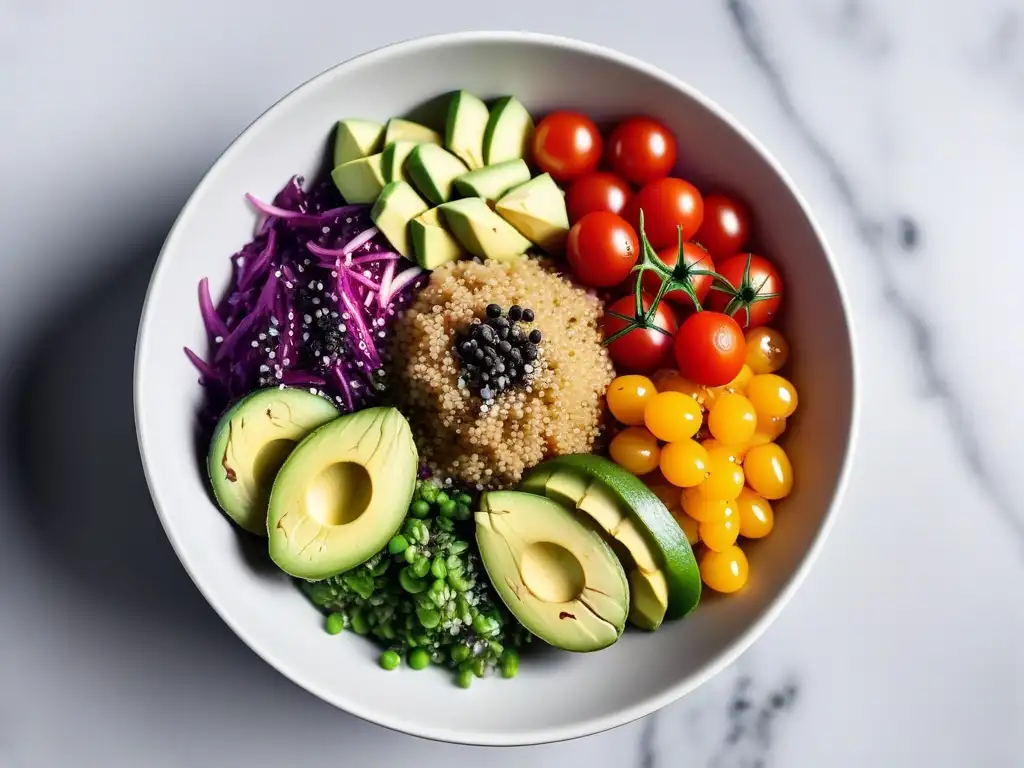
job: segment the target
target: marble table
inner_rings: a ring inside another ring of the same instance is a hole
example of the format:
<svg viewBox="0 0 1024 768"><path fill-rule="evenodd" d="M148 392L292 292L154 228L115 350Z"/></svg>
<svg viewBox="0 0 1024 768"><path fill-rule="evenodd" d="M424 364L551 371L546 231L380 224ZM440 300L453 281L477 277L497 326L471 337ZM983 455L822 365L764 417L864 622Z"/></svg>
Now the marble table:
<svg viewBox="0 0 1024 768"><path fill-rule="evenodd" d="M289 4L265 0L141 3L125 0L0 0L0 233L0 402L4 407L0 482L0 766L66 766L564 765L571 761L592 766L1017 766L1024 701L1024 498L1019 485L1024 349L1018 288L1024 251L1024 3L1018 1L830 0L610 3L401 1L386 13L335 0ZM853 305L863 368L864 418L851 486L823 557L780 619L746 655L699 691L646 720L577 742L522 749L488 750L429 743L391 733L342 714L292 685L247 650L207 607L175 560L152 511L136 453L131 406L131 372L136 320L152 261L176 211L219 150L270 102L311 75L363 50L419 34L472 28L523 28L584 38L640 56L690 81L738 117L774 152L812 203L840 261Z"/></svg>

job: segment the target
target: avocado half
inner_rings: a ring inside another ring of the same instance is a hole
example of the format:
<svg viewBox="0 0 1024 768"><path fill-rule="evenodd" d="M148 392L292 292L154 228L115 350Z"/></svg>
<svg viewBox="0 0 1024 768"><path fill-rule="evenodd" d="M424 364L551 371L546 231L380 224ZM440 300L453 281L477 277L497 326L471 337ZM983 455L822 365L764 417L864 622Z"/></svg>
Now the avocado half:
<svg viewBox="0 0 1024 768"><path fill-rule="evenodd" d="M608 459L589 454L556 457L537 466L525 475L520 485L522 490L547 496L592 520L623 559L629 572L633 598L630 619L643 629L656 629L663 617L671 619L684 616L698 604L701 592L701 578L691 547L669 510L643 482Z"/></svg>
<svg viewBox="0 0 1024 768"><path fill-rule="evenodd" d="M224 512L241 527L257 535L267 536L267 509L271 486L279 469L296 444L311 432L339 415L337 408L326 399L303 389L273 387L256 391L240 401L223 415L215 429L207 458L207 471L216 500Z"/></svg>
<svg viewBox="0 0 1024 768"><path fill-rule="evenodd" d="M580 652L596 651L612 645L623 632L629 605L629 585L619 560L604 540L560 504L542 496L516 491L497 491L484 494L475 517L477 538L482 562L493 585L510 611L527 630L551 645L564 650Z"/></svg>
<svg viewBox="0 0 1024 768"><path fill-rule="evenodd" d="M330 578L360 565L385 546L404 521L415 489L419 458L408 422L396 408L377 407L342 416L309 434L288 457L273 483L267 515L270 556L278 567L296 577L312 580Z"/></svg>

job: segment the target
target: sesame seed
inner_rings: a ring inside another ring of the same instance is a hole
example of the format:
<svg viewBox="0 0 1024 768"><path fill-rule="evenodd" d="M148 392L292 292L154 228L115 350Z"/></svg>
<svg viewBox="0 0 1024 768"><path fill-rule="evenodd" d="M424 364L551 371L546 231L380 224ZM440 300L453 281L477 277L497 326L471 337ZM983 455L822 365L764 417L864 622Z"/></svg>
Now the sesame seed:
<svg viewBox="0 0 1024 768"><path fill-rule="evenodd" d="M260 346L259 345L258 341L254 340L251 343L251 347L253 348L257 348Z"/></svg>
<svg viewBox="0 0 1024 768"><path fill-rule="evenodd" d="M218 344L223 342L224 341L224 337L219 335L214 338L214 342Z"/></svg>
<svg viewBox="0 0 1024 768"><path fill-rule="evenodd" d="M278 319L274 316L273 315L270 319L271 324L275 327L279 325L279 323Z"/></svg>
<svg viewBox="0 0 1024 768"><path fill-rule="evenodd" d="M311 324L313 320L312 316L308 314L304 314L303 317L303 321L306 325Z"/></svg>
<svg viewBox="0 0 1024 768"><path fill-rule="evenodd" d="M316 285L317 290L318 290L322 291L324 287L322 282L317 282Z"/></svg>
<svg viewBox="0 0 1024 768"><path fill-rule="evenodd" d="M308 332L304 332L302 336L302 341L305 342L309 340L310 335Z"/></svg>
<svg viewBox="0 0 1024 768"><path fill-rule="evenodd" d="M286 288L291 289L294 287L292 282L290 281L285 281L285 284Z"/></svg>
<svg viewBox="0 0 1024 768"><path fill-rule="evenodd" d="M276 270L274 274L276 278L280 278L282 275L282 274L281 270Z"/></svg>
<svg viewBox="0 0 1024 768"><path fill-rule="evenodd" d="M319 305L320 303L320 299L317 297L313 297L312 299L312 303L315 305Z"/></svg>
<svg viewBox="0 0 1024 768"><path fill-rule="evenodd" d="M338 278L338 273L336 270L332 270L331 272L331 276L336 278L337 276Z"/></svg>
<svg viewBox="0 0 1024 768"><path fill-rule="evenodd" d="M267 335L265 333L261 333L257 336L260 341L264 341L267 339Z"/></svg>
<svg viewBox="0 0 1024 768"><path fill-rule="evenodd" d="M292 320L294 320L294 313L291 311L289 311L287 315L287 319L291 321Z"/></svg>
<svg viewBox="0 0 1024 768"><path fill-rule="evenodd" d="M285 367L286 366L290 365L290 358L285 357L284 359L283 357L282 363Z"/></svg>
<svg viewBox="0 0 1024 768"><path fill-rule="evenodd" d="M268 352L268 356L271 360L275 359L276 355L276 353L272 350Z"/></svg>
<svg viewBox="0 0 1024 768"><path fill-rule="evenodd" d="M341 333L343 333L347 332L347 327L345 323L339 323L338 328Z"/></svg>
<svg viewBox="0 0 1024 768"><path fill-rule="evenodd" d="M317 388L315 387L311 387L309 391L313 394L317 394Z"/></svg>
<svg viewBox="0 0 1024 768"><path fill-rule="evenodd" d="M283 377L283 372L281 369L277 369L276 371L275 369L275 378L280 379L284 378Z"/></svg>
<svg viewBox="0 0 1024 768"><path fill-rule="evenodd" d="M279 335L279 331L275 328L270 328L268 331L269 336L273 337L277 337Z"/></svg>
<svg viewBox="0 0 1024 768"><path fill-rule="evenodd" d="M351 224L352 223L352 219L351 217L347 217L346 220L345 220L347 224Z"/></svg>
<svg viewBox="0 0 1024 768"><path fill-rule="evenodd" d="M259 370L262 373L266 373L270 371L270 368L266 365L260 365Z"/></svg>
<svg viewBox="0 0 1024 768"><path fill-rule="evenodd" d="M326 226L322 226L322 233L325 234L329 234L331 230L330 231L330 227Z"/></svg>

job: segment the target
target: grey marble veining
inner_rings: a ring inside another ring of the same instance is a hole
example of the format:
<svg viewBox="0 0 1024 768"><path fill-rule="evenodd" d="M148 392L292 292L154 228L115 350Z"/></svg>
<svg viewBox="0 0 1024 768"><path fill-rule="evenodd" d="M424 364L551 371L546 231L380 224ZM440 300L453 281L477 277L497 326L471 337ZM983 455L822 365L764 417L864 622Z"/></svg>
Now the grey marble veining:
<svg viewBox="0 0 1024 768"><path fill-rule="evenodd" d="M0 0L0 85L6 98L0 128L0 230L7 234L0 255L0 403L4 428L0 436L0 767L77 766L449 765L764 768L772 766L1008 766L1020 764L1018 730L1024 717L1024 602L1014 598L1021 579L1024 511L1015 482L1024 412L1015 404L1024 369L1014 288L1024 237L1018 224L1024 160L1024 7L1019 0L978 0L970 4L908 0L653 1L641 6L521 1L512 6L441 0L428 9L404 1L387 20L344 4L313 0L296 12L268 0L157 3ZM129 387L136 318L154 254L183 200L220 149L267 104L308 76L361 51L415 35L472 28L526 28L592 40L646 59L694 84L737 116L776 155L809 199L840 263L854 312L863 376L864 419L850 490L824 554L795 598L761 640L732 666L687 698L640 722L575 742L520 749L490 750L429 743L394 734L339 713L283 679L244 647L203 602L175 561L150 507L135 448ZM121 548L104 528L114 527L134 545Z"/></svg>

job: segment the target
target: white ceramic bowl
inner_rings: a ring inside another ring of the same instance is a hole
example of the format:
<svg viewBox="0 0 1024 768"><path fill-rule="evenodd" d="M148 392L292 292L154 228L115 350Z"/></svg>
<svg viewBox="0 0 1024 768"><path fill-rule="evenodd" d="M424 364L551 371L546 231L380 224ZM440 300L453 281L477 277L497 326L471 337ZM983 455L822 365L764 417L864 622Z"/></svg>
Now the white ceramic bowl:
<svg viewBox="0 0 1024 768"><path fill-rule="evenodd" d="M734 660L766 628L798 586L821 547L847 474L855 423L854 366L849 315L833 259L802 197L766 150L728 115L692 88L653 67L611 51L575 41L522 33L467 33L421 39L380 49L331 69L293 91L253 123L219 158L190 198L167 239L154 274L142 318L136 365L135 402L139 440L152 496L171 543L199 589L233 630L267 661L298 684L352 714L400 731L447 741L494 745L528 744L572 738L614 727L654 711L692 690ZM801 395L800 410L785 441L798 475L794 492L783 504L772 536L748 547L752 577L743 593L720 599L708 593L695 613L652 634L630 631L614 647L596 654L545 653L524 663L516 680L487 679L461 691L443 670L384 672L375 663L379 651L356 635L328 636L319 613L282 574L255 566L240 546L238 532L209 501L194 442L195 416L202 396L195 372L182 353L182 346L206 347L196 299L196 282L209 274L215 294L228 283L230 255L252 237L255 216L243 198L245 191L269 200L291 175L315 173L336 119L347 116L385 119L458 87L489 97L515 93L536 116L554 108L576 108L600 119L645 112L664 121L680 140L679 171L688 178L738 191L751 203L765 252L781 266L786 282L785 332L792 347L791 374Z"/></svg>

